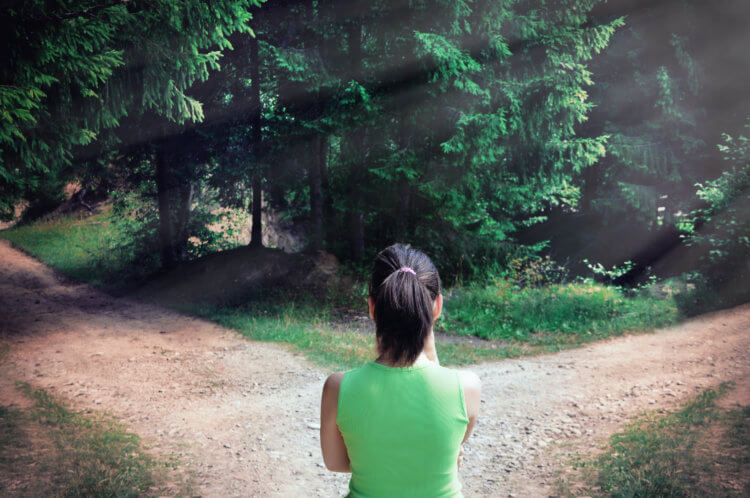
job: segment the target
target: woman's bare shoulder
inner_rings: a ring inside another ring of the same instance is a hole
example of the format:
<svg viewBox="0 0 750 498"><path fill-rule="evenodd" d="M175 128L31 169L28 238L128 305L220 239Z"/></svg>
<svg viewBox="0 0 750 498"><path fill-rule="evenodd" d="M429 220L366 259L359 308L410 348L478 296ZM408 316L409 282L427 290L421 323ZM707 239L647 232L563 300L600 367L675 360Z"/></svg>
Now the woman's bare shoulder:
<svg viewBox="0 0 750 498"><path fill-rule="evenodd" d="M341 383L345 372L337 372L330 375L325 382L322 391L322 414L329 414L334 420L338 401Z"/></svg>
<svg viewBox="0 0 750 498"><path fill-rule="evenodd" d="M330 375L329 375L324 384L324 390L329 390L338 391L340 387L343 377L346 372L336 372Z"/></svg>
<svg viewBox="0 0 750 498"><path fill-rule="evenodd" d="M464 396L464 400L466 405L467 414L471 423L477 419L480 409L482 392L481 389L481 379L473 372L465 370L459 370L459 377Z"/></svg>
<svg viewBox="0 0 750 498"><path fill-rule="evenodd" d="M469 389L472 390L481 391L481 381L478 375L471 371L467 370L457 370L462 386L465 390Z"/></svg>

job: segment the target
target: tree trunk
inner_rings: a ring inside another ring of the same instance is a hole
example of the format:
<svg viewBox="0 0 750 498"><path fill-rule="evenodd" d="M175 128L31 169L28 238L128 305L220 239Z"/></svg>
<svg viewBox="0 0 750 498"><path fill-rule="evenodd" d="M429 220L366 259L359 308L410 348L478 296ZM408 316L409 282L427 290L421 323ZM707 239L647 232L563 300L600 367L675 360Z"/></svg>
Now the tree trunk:
<svg viewBox="0 0 750 498"><path fill-rule="evenodd" d="M402 241L406 238L410 228L410 206L412 189L411 184L405 173L398 181L398 197L394 206L395 230L395 238ZM407 114L402 113L399 120L399 125L398 132L401 142L400 147L407 153L412 147L412 137L409 131Z"/></svg>
<svg viewBox="0 0 750 498"><path fill-rule="evenodd" d="M355 260L361 260L364 256L365 252L364 239L364 218L363 213L359 211L356 211L350 214L350 239L352 243L352 255Z"/></svg>
<svg viewBox="0 0 750 498"><path fill-rule="evenodd" d="M178 219L177 237L178 243L178 254L182 260L187 259L187 239L188 233L187 229L190 219L191 206L194 194L194 187L193 183L189 181L180 186L180 205Z"/></svg>
<svg viewBox="0 0 750 498"><path fill-rule="evenodd" d="M310 244L311 249L320 251L323 247L323 214L321 164L322 155L321 151L323 139L321 135L316 135L311 142L311 156L308 171L310 191L310 201L312 229Z"/></svg>
<svg viewBox="0 0 750 498"><path fill-rule="evenodd" d="M396 221L396 239L403 241L409 232L409 218L411 191L411 186L407 178L403 177L399 183L399 196L394 214Z"/></svg>
<svg viewBox="0 0 750 498"><path fill-rule="evenodd" d="M159 213L159 231L162 260L162 267L166 269L176 266L176 255L171 218L171 210L170 193L171 187L169 175L169 164L171 157L171 140L167 139L157 147L155 161L157 194Z"/></svg>
<svg viewBox="0 0 750 498"><path fill-rule="evenodd" d="M253 178L252 187L252 225L250 247L263 247L262 240L262 215L261 211L262 205L262 186L260 174L256 174Z"/></svg>
<svg viewBox="0 0 750 498"><path fill-rule="evenodd" d="M322 190L321 159L322 137L318 131L310 140L310 158L308 162L308 180L310 191L311 232L309 248L314 251L323 249L323 206L321 188ZM319 36L317 30L321 28L316 24L315 5L314 0L307 0L307 19L308 25L304 42L307 48L315 46L320 47L323 41L323 36ZM320 97L319 92L313 91L308 98L312 99L312 106L313 116L317 117L320 112Z"/></svg>
<svg viewBox="0 0 750 498"><path fill-rule="evenodd" d="M332 247L334 243L333 237L335 236L334 231L329 229L333 221L334 216L333 203L331 198L331 194L328 170L328 150L329 144L328 137L322 137L320 152L320 156L321 192L323 216L323 230L326 247Z"/></svg>
<svg viewBox="0 0 750 498"><path fill-rule="evenodd" d="M349 214L350 224L350 244L352 257L356 260L363 259L365 250L364 237L364 217L361 205L361 198L360 187L364 168L361 163L361 157L351 160L350 166L352 170L350 175L351 183L350 188L353 206ZM361 81L362 77L362 25L360 19L351 20L347 28L347 32L349 43L349 56L351 61L352 79ZM360 124L356 128L350 139L351 143L350 152L358 156L364 149L364 130Z"/></svg>
<svg viewBox="0 0 750 498"><path fill-rule="evenodd" d="M319 161L321 180L323 211L323 215L324 223L329 222L332 215L330 193L329 175L328 174L327 161L328 157L327 150L329 145L327 137L321 137L321 142L319 150L320 156Z"/></svg>
<svg viewBox="0 0 750 498"><path fill-rule="evenodd" d="M261 118L262 110L260 96L260 63L258 41L257 37L250 37L249 41L251 65L250 74L252 82L250 93L250 106L251 144L255 163L252 184L252 225L250 247L262 247L262 187L261 164L262 151Z"/></svg>

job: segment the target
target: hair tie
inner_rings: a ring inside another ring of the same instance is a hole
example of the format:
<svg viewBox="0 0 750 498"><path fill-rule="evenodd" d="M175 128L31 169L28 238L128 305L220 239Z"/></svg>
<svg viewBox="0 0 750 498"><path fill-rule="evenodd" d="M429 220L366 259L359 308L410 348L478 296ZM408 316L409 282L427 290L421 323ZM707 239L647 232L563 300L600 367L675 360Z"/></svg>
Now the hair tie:
<svg viewBox="0 0 750 498"><path fill-rule="evenodd" d="M410 273L416 276L416 273L412 268L404 266L404 267L399 268L397 271L399 272Z"/></svg>

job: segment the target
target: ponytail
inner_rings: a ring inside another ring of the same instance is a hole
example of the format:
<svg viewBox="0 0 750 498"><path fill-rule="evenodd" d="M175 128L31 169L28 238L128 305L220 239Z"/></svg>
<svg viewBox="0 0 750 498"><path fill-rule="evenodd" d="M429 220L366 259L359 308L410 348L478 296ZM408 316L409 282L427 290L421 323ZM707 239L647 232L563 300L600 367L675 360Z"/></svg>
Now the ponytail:
<svg viewBox="0 0 750 498"><path fill-rule="evenodd" d="M395 244L383 250L374 260L370 283L370 295L374 301L374 316L380 356L388 356L393 362L411 364L418 357L433 325L433 303L440 292L440 281L438 273L430 259L423 253L407 245Z"/></svg>

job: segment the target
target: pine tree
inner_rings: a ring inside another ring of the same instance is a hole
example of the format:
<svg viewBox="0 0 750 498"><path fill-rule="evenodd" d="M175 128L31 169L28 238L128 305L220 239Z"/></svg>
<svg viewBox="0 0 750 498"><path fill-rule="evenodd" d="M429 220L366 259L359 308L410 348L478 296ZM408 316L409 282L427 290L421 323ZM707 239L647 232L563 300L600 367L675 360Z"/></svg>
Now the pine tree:
<svg viewBox="0 0 750 498"><path fill-rule="evenodd" d="M576 126L585 120L591 107L585 89L593 83L585 63L605 47L621 19L594 26L587 15L595 2L505 2L446 2L381 2L351 11L344 38L350 73L341 74L335 109L337 147L330 166L331 187L337 205L339 230L358 235L357 214L362 215L364 241L387 241L407 236L416 243L429 248L447 264L473 266L497 251L519 226L537 221L549 205L576 203L578 192L572 182L573 175L595 163L604 153L605 136L577 137ZM349 249L356 255L362 251L352 235Z"/></svg>
<svg viewBox="0 0 750 498"><path fill-rule="evenodd" d="M0 145L2 149L2 204L5 214L22 192L33 187L33 183L40 175L70 163L78 147L106 138L106 130L114 129L125 116L150 112L172 122L199 121L203 116L201 104L187 92L193 83L207 78L210 69L217 68L223 50L229 48L228 36L235 31L248 32L249 8L255 1L222 1L207 3L196 0L176 3L164 0L144 3L124 1L99 4L83 0L59 4L37 1L16 1L2 12L3 43L9 50L1 70L0 103L5 119L0 126ZM158 132L158 124L136 138L150 141Z"/></svg>
<svg viewBox="0 0 750 498"><path fill-rule="evenodd" d="M594 14L604 20L613 16L626 16L628 28L619 32L609 50L593 62L597 84L591 97L598 105L587 127L587 132L609 134L608 153L598 168L588 170L582 177L584 186L583 207L587 212L601 214L604 222L625 220L637 231L674 227L694 207L693 188L695 183L715 175L715 167L721 160L712 144L720 139L719 130L740 130L750 106L739 100L730 108L714 109L715 103L740 88L744 76L750 75L750 64L736 57L738 64L713 54L724 51L724 46L710 43L719 26L729 29L736 23L733 43L739 46L749 41L745 27L746 20L729 18L741 8L733 1L708 4L690 0L668 5L636 6L630 2L619 0L600 5Z"/></svg>
<svg viewBox="0 0 750 498"><path fill-rule="evenodd" d="M42 176L70 165L76 154L83 154L79 148L95 141L125 144L153 143L156 148L155 166L159 197L163 262L168 266L176 261L174 232L169 213L173 211L169 198L171 157L179 146L180 123L200 121L203 117L202 104L188 93L193 84L207 79L210 71L218 69L222 52L230 48L229 38L234 32L249 33L250 7L260 5L258 0L202 2L198 0L179 2L160 0L144 3L124 1L98 4L83 0L59 4L37 1L17 2L3 13L2 26L13 28L4 31L6 45L12 48L3 69L0 101L3 115L10 117L1 124L0 209L7 218L19 197L37 187ZM127 115L125 126L119 126Z"/></svg>

